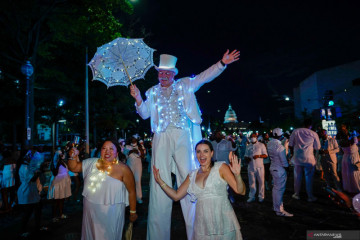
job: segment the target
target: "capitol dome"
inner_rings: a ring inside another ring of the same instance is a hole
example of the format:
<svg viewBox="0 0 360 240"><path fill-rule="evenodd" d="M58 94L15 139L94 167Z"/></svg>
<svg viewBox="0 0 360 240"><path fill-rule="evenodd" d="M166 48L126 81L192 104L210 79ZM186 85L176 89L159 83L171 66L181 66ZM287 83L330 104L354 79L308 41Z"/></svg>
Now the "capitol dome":
<svg viewBox="0 0 360 240"><path fill-rule="evenodd" d="M237 122L237 117L235 112L232 108L230 103L229 106L229 107L227 111L226 112L224 120L224 123L237 123L238 121Z"/></svg>

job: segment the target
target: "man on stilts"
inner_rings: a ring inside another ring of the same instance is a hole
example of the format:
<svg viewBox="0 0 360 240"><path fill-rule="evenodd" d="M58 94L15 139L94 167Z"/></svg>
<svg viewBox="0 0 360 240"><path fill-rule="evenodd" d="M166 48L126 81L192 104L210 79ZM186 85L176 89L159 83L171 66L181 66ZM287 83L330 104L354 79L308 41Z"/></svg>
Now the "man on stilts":
<svg viewBox="0 0 360 240"><path fill-rule="evenodd" d="M241 52L235 50L230 53L228 49L223 56L222 60L213 65L208 69L192 78L188 77L174 81L174 77L179 72L175 66L177 58L173 56L165 54L160 55L160 63L158 67L155 67L158 72L159 84L152 87L145 93L147 101L143 101L139 89L134 85L130 87L130 93L134 98L136 102L135 104L138 114L144 119L151 117L151 127L154 134L152 145L152 156L151 165L159 169L163 179L168 185L172 185L171 178L171 172L175 173L178 186L183 182L190 171L196 168L194 156L194 146L202 138L200 129L201 115L194 93L204 84L209 82L221 74L227 65L238 60ZM165 240L170 239L170 230L172 201L155 181L151 172L150 187L150 196L148 216L147 237L148 240ZM180 201L186 225L187 235L188 239L192 238L195 209L195 205L190 202L189 196L186 197Z"/></svg>

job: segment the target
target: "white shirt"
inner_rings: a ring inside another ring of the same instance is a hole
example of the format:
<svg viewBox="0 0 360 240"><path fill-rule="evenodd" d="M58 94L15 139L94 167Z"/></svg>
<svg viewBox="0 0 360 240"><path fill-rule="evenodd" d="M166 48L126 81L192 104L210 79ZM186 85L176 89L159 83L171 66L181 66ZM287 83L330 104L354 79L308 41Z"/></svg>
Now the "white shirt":
<svg viewBox="0 0 360 240"><path fill-rule="evenodd" d="M261 158L253 159L253 156L256 155L264 155L262 154L268 155L267 152L266 148L264 144L259 142L255 142L257 143L251 143L246 147L245 154L244 156L247 157L251 158L251 160L248 166L250 170L254 170L255 168L259 168L264 167L263 160L263 158Z"/></svg>
<svg viewBox="0 0 360 240"><path fill-rule="evenodd" d="M325 159L334 163L337 163L337 159L336 152L337 154L340 150L337 142L336 139L329 137L328 137L326 141L322 140L322 144L321 148L325 150L328 150L329 153L327 154L322 154L322 158L325 157Z"/></svg>
<svg viewBox="0 0 360 240"><path fill-rule="evenodd" d="M286 152L285 148L278 139L273 139L267 143L267 149L271 162L270 169L274 168L283 167L288 167L288 162L286 158Z"/></svg>
<svg viewBox="0 0 360 240"><path fill-rule="evenodd" d="M228 140L222 139L219 143L215 141L213 141L211 142L213 146L214 150L214 154L213 157L215 161L223 161L229 164L229 154L231 151L235 151L237 149L232 147L232 142Z"/></svg>
<svg viewBox="0 0 360 240"><path fill-rule="evenodd" d="M19 170L19 176L21 184L17 192L18 198L18 203L21 204L29 204L36 203L40 201L40 197L36 181L31 181L31 180L34 175L34 173L28 165L24 164L22 164Z"/></svg>
<svg viewBox="0 0 360 240"><path fill-rule="evenodd" d="M295 165L304 165L302 166L310 165L315 166L316 162L313 151L315 150L319 150L321 146L320 143L319 137L318 137L317 133L307 128L301 128L294 130L290 137L289 144L290 147L294 147L294 155L292 160L293 160Z"/></svg>

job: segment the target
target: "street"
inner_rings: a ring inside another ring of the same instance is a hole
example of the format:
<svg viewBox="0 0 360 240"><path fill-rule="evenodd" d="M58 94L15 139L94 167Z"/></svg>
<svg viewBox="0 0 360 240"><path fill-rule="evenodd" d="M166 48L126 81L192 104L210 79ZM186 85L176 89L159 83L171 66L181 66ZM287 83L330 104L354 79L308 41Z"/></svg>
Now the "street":
<svg viewBox="0 0 360 240"><path fill-rule="evenodd" d="M318 198L318 201L310 203L306 201L306 195L303 182L303 188L300 195L301 199L297 200L291 198L293 186L293 179L291 173L287 183L287 188L284 195L284 208L289 212L294 214L294 217L290 218L276 216L272 209L272 204L271 191L266 191L265 201L262 203L257 202L247 203L247 195L243 196L236 196L236 202L233 206L238 218L241 228L243 239L250 240L258 240L267 239L271 240L288 239L306 239L306 230L358 230L360 222L356 215L355 215L348 210L337 205L329 199L329 194L321 187L326 184L321 181L319 176L315 174L314 189L315 194ZM47 226L48 230L33 235L28 239L79 240L81 235L82 207L82 203L70 200L65 203L65 214L69 217L56 223L52 223L51 218L51 203L44 201L43 208L42 225ZM137 206L138 219L134 225L133 240L146 239L147 214L149 190L149 173L144 170L142 180L144 199L144 203ZM4 213L0 215L0 229L2 234L1 239L19 239L21 220L21 211L18 207L9 213ZM180 204L177 201L173 206L171 229L171 239L186 239L185 227L182 216ZM241 173L246 184L247 184L247 174L244 168ZM33 227L33 221L30 221L29 227ZM126 229L128 223L127 219L124 229Z"/></svg>

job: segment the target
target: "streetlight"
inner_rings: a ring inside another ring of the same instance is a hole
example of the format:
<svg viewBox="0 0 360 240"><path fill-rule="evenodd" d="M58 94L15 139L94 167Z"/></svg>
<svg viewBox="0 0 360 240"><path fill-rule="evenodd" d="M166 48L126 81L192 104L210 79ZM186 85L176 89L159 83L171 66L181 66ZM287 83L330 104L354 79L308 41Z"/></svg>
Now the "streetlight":
<svg viewBox="0 0 360 240"><path fill-rule="evenodd" d="M24 64L22 64L21 69L22 74L24 74L26 78L26 98L25 117L25 123L26 133L25 146L29 146L29 142L31 139L31 129L29 124L30 118L29 112L30 106L30 93L31 95L30 88L30 78L32 75L34 71L34 69L30 62L31 61L26 60Z"/></svg>
<svg viewBox="0 0 360 240"><path fill-rule="evenodd" d="M61 107L63 106L65 102L63 101L65 100L61 99L58 101L58 106Z"/></svg>

